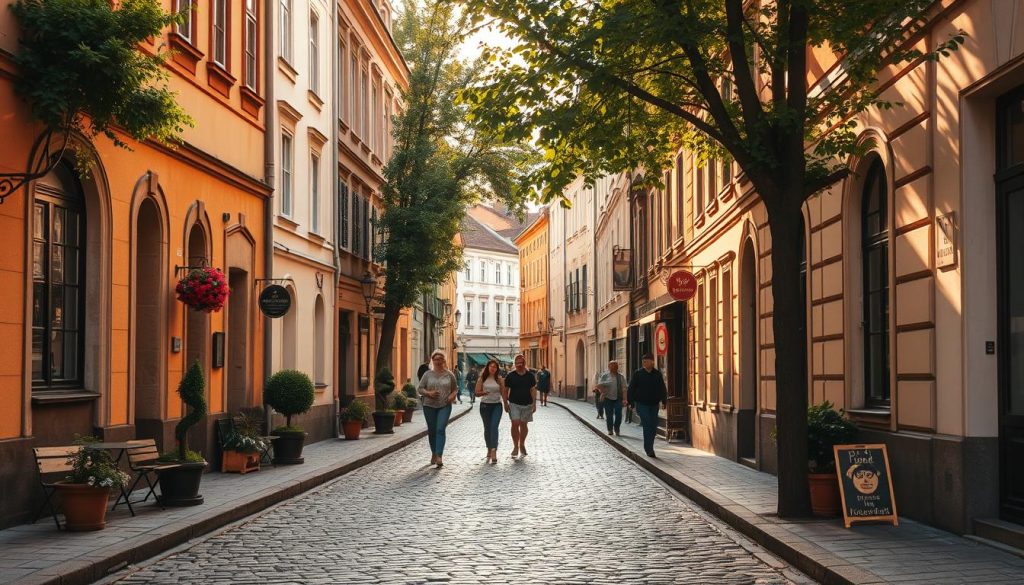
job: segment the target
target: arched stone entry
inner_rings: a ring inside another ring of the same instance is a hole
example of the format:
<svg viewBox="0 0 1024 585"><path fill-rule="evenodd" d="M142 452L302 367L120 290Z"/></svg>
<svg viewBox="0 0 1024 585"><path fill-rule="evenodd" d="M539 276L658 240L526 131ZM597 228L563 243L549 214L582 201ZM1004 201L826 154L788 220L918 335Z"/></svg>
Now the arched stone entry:
<svg viewBox="0 0 1024 585"><path fill-rule="evenodd" d="M134 420L137 438L152 438L162 442L163 430L162 426L164 393L162 340L165 334L162 324L165 314L166 293L163 287L166 269L164 249L164 229L159 206L152 198L146 197L139 206L135 222L135 247L133 295L134 306L133 339L134 356L132 378L135 405Z"/></svg>
<svg viewBox="0 0 1024 585"><path fill-rule="evenodd" d="M737 422L737 458L752 464L756 457L758 364L757 307L757 296L758 292L756 266L756 255L752 241L748 237L741 253L740 286L740 398Z"/></svg>
<svg viewBox="0 0 1024 585"><path fill-rule="evenodd" d="M208 354L209 330L209 317L207 313L184 307L186 325L185 341L185 362L183 366L183 374L197 359L201 365L207 381L207 398L209 394L209 379ZM186 247L189 265L195 266L210 261L207 254L208 244L208 237L200 222L195 222L189 230ZM182 415L187 407L182 403Z"/></svg>
<svg viewBox="0 0 1024 585"><path fill-rule="evenodd" d="M578 340L576 348L576 385L577 397L586 398L586 351L582 340Z"/></svg>
<svg viewBox="0 0 1024 585"><path fill-rule="evenodd" d="M226 354L225 358L226 372L226 394L225 401L227 412L234 413L243 408L254 406L252 360L255 333L253 322L253 278L255 258L255 245L252 237L243 224L229 230L225 251L228 281L230 292L226 309Z"/></svg>

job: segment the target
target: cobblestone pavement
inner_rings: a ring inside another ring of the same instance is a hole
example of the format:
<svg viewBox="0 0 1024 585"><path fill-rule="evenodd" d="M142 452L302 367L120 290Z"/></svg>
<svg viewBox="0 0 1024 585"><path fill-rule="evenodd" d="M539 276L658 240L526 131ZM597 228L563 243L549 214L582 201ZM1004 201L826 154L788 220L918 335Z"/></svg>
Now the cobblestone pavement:
<svg viewBox="0 0 1024 585"><path fill-rule="evenodd" d="M120 578L119 583L200 583L204 584L283 583L683 583L746 584L809 582L806 577L724 526L672 492L616 452L559 408L539 408L527 442L529 456L520 460L511 460L507 418L503 421L498 465L485 464L481 420L475 411L450 426L444 468L436 470L426 465L430 456L424 440Z"/></svg>

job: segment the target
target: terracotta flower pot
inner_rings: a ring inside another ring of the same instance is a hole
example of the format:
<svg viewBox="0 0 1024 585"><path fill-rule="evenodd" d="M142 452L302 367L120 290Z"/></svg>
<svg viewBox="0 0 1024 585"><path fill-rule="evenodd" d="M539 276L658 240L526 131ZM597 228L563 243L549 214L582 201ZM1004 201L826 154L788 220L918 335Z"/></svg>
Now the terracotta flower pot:
<svg viewBox="0 0 1024 585"><path fill-rule="evenodd" d="M357 440L360 436L362 425L362 420L347 420L342 423L345 440Z"/></svg>
<svg viewBox="0 0 1024 585"><path fill-rule="evenodd" d="M394 413L394 427L401 426L403 421L404 415L403 411L397 409Z"/></svg>
<svg viewBox="0 0 1024 585"><path fill-rule="evenodd" d="M414 411L415 413L415 408L406 408L404 411L403 422L407 423L412 422Z"/></svg>
<svg viewBox="0 0 1024 585"><path fill-rule="evenodd" d="M837 477L835 473L826 473L824 474L808 474L808 478L810 490L812 513L819 517L836 517L840 512L840 496Z"/></svg>
<svg viewBox="0 0 1024 585"><path fill-rule="evenodd" d="M260 468L260 453L247 453L231 450L223 451L222 458L222 472L236 472L242 474L252 471L258 471Z"/></svg>
<svg viewBox="0 0 1024 585"><path fill-rule="evenodd" d="M87 484L65 483L57 483L56 488L60 497L61 507L65 515L66 527L67 531L91 531L100 530L105 527L105 519L110 488L104 487L94 487Z"/></svg>

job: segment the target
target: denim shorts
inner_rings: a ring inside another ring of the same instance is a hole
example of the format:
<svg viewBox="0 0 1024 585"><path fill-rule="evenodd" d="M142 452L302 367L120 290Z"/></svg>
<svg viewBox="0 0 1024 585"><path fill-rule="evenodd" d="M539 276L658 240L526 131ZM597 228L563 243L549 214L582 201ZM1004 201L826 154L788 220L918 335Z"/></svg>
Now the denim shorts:
<svg viewBox="0 0 1024 585"><path fill-rule="evenodd" d="M533 419L533 412L534 406L533 404L525 405L521 405L513 403L509 403L509 412L511 421L531 422Z"/></svg>

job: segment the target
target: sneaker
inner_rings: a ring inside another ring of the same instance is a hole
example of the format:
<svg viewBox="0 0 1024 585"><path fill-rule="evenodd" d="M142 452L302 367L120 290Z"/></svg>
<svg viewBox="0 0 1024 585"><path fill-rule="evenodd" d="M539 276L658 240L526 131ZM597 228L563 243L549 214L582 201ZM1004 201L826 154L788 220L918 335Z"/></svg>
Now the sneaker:
<svg viewBox="0 0 1024 585"><path fill-rule="evenodd" d="M655 452L652 450L646 452L647 456L653 458L657 458Z"/></svg>
<svg viewBox="0 0 1024 585"><path fill-rule="evenodd" d="M621 433L617 430L616 429L615 434L616 436L620 436L621 438Z"/></svg>
<svg viewBox="0 0 1024 585"><path fill-rule="evenodd" d="M607 433L609 436L613 436L614 434L615 433L611 430L607 431Z"/></svg>

